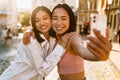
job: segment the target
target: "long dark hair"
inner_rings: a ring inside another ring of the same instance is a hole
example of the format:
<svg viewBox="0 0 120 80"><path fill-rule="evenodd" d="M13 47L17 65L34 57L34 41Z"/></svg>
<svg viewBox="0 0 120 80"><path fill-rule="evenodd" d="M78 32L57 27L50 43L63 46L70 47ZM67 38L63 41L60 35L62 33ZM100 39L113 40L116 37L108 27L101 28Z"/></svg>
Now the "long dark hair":
<svg viewBox="0 0 120 80"><path fill-rule="evenodd" d="M65 9L69 16L70 20L69 25L70 25L68 31L65 33L74 32L76 29L76 22L74 13L71 8L71 7L64 3L65 4L59 4L53 8L52 12L52 16L54 11L54 10L58 8L62 8Z"/></svg>
<svg viewBox="0 0 120 80"><path fill-rule="evenodd" d="M37 12L41 10L47 13L50 17L51 19L52 17L51 11L46 7L44 6L38 6L38 7L34 9L31 15L31 22L33 29L34 34L35 32L35 36L38 42L40 43L44 41L44 39L39 35L40 33L36 28L35 21L35 17ZM53 30L52 27L49 31L49 35L54 37L55 34L53 34Z"/></svg>

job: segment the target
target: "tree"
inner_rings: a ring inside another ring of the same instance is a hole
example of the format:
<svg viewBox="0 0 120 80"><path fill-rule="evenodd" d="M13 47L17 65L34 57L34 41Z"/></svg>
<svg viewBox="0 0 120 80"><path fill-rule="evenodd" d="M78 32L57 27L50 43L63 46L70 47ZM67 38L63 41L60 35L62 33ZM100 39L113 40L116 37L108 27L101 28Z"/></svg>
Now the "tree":
<svg viewBox="0 0 120 80"><path fill-rule="evenodd" d="M29 24L30 20L30 12L21 12L19 15L19 21L22 25L23 26L30 26L30 22Z"/></svg>

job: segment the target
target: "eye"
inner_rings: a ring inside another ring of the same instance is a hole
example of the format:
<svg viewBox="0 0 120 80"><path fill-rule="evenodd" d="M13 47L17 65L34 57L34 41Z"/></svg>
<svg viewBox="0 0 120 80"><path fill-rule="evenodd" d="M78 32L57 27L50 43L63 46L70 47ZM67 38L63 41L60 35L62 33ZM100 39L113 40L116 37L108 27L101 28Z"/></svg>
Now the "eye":
<svg viewBox="0 0 120 80"><path fill-rule="evenodd" d="M62 18L62 20L68 20L66 18Z"/></svg>
<svg viewBox="0 0 120 80"><path fill-rule="evenodd" d="M35 22L39 22L41 20L35 20Z"/></svg>
<svg viewBox="0 0 120 80"><path fill-rule="evenodd" d="M52 17L53 20L57 20L57 17Z"/></svg>
<svg viewBox="0 0 120 80"><path fill-rule="evenodd" d="M42 18L45 20L46 20L49 18L47 17Z"/></svg>
<svg viewBox="0 0 120 80"><path fill-rule="evenodd" d="M62 16L61 19L62 20L66 20L69 19L65 16Z"/></svg>

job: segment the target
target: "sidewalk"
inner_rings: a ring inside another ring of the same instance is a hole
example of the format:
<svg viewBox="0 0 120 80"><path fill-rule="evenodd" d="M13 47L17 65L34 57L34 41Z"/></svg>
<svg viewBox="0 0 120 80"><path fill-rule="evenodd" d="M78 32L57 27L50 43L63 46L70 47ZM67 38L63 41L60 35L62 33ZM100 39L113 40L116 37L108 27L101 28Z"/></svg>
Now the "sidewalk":
<svg viewBox="0 0 120 80"><path fill-rule="evenodd" d="M120 80L120 45L119 47L118 43L113 43L112 42L113 46L112 50L110 54L110 58L106 61L101 61L97 62L87 61L85 59L85 73L87 74L85 74L87 78L87 80Z"/></svg>
<svg viewBox="0 0 120 80"><path fill-rule="evenodd" d="M113 43L112 42L113 46L112 50L110 54L110 59L116 67L120 70L120 45L117 43Z"/></svg>

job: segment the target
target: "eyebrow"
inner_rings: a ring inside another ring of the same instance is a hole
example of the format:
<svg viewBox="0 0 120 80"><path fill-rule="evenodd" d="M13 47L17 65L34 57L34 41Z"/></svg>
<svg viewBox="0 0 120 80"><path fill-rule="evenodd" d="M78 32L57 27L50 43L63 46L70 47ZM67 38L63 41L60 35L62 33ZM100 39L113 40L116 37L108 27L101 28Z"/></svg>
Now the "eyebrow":
<svg viewBox="0 0 120 80"><path fill-rule="evenodd" d="M64 18L69 18L66 16L61 16Z"/></svg>
<svg viewBox="0 0 120 80"><path fill-rule="evenodd" d="M42 17L49 17L49 15L45 15ZM35 17L35 19L39 19L40 18Z"/></svg>
<svg viewBox="0 0 120 80"><path fill-rule="evenodd" d="M66 16L60 16L63 18L69 18ZM52 17L56 17L58 16L54 16Z"/></svg>

